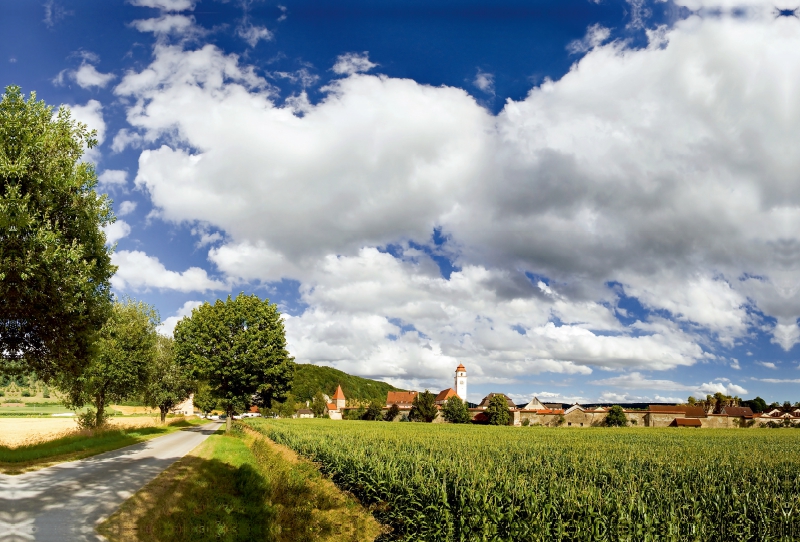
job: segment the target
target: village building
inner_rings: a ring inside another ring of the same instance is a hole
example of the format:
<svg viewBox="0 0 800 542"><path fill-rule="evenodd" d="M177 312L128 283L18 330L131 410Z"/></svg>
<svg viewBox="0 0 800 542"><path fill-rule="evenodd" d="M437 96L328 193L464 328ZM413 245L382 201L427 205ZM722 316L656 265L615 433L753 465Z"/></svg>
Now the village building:
<svg viewBox="0 0 800 542"><path fill-rule="evenodd" d="M706 412L703 407L684 405L648 405L647 408L623 410L630 427L675 427L730 428L769 424L800 424L800 407L787 410L776 408L762 414L754 414L749 407L725 406L717 413ZM519 409L510 397L501 393L490 393L474 408L468 409L474 423L488 423L486 411L493 396L502 396L511 414L509 424L514 426L531 425L578 428L598 427L604 425L610 406L585 407L576 403L564 409L561 403L545 403L535 396ZM466 402L467 377L464 365L459 364L455 372L454 387L440 391L435 397L435 404L440 411L449 398L457 396ZM387 395L384 413L395 404L402 412L395 419L399 419L410 411L419 391L389 391ZM340 385L326 406L325 412L332 419L341 420L346 406L346 399ZM433 422L443 422L441 412Z"/></svg>
<svg viewBox="0 0 800 542"><path fill-rule="evenodd" d="M467 376L466 369L460 362L456 369L455 373L454 382L455 392L463 401L467 402Z"/></svg>
<svg viewBox="0 0 800 542"><path fill-rule="evenodd" d="M494 396L500 395L504 397L507 404L510 409L516 409L516 406L512 399L504 394L500 393L490 393L479 403L477 408L485 410L488 407L491 400Z"/></svg>
<svg viewBox="0 0 800 542"><path fill-rule="evenodd" d="M176 405L172 408L170 412L174 414L181 415L189 416L194 415L194 408L193 399L194 395L192 392L189 397L182 402Z"/></svg>
<svg viewBox="0 0 800 542"><path fill-rule="evenodd" d="M435 402L436 404L442 406L452 397L457 396L456 392L453 388L449 388L441 391L436 397Z"/></svg>
<svg viewBox="0 0 800 542"><path fill-rule="evenodd" d="M386 408L390 408L392 405L396 405L401 409L410 409L418 393L415 391L404 392L394 391L387 391Z"/></svg>
<svg viewBox="0 0 800 542"><path fill-rule="evenodd" d="M314 416L313 411L307 408L303 409L301 409L297 411L296 416L297 414L297 418L314 418Z"/></svg>
<svg viewBox="0 0 800 542"><path fill-rule="evenodd" d="M343 409L346 405L346 399L340 384L339 386L338 384L337 389L332 398L334 403L339 410Z"/></svg>

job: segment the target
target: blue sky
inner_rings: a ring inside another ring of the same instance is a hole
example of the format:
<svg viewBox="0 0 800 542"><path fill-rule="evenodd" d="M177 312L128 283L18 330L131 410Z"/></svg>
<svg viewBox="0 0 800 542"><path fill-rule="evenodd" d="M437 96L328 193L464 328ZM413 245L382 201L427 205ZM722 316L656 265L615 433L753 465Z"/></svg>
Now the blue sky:
<svg viewBox="0 0 800 542"><path fill-rule="evenodd" d="M323 364L415 389L448 387L457 363L467 366L472 402L491 391L504 391L520 402L536 394L542 399L591 402L675 401L715 391L770 401L800 400L798 358L800 192L797 188L800 67L800 22L773 2L611 0L386 2L132 0L127 2L4 2L0 28L4 85L16 84L54 105L64 104L100 134L101 145L89 153L119 218L106 235L117 243L115 291L156 305L166 333L198 303L246 291L277 301L284 311L290 348L297 361Z"/></svg>

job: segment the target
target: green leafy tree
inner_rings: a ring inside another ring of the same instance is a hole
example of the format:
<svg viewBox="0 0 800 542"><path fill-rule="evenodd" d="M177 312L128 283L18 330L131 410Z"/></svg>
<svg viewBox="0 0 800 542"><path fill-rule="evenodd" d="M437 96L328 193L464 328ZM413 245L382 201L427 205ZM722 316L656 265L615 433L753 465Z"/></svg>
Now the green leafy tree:
<svg viewBox="0 0 800 542"><path fill-rule="evenodd" d="M196 383L196 389L193 401L194 405L205 415L207 415L215 409L217 408L217 399L212 396L209 385L206 382L200 381Z"/></svg>
<svg viewBox="0 0 800 542"><path fill-rule="evenodd" d="M400 412L399 406L397 404L393 404L388 410L384 417L384 421L392 422L397 417Z"/></svg>
<svg viewBox="0 0 800 542"><path fill-rule="evenodd" d="M130 299L126 299L114 303L110 317L102 328L88 367L77 378L71 379L62 378L62 389L67 390L66 404L72 408L79 408L90 402L95 408L95 427L103 426L106 418L105 407L111 403L125 400L142 392L149 376L149 368L156 354L158 315L154 308L147 304Z"/></svg>
<svg viewBox="0 0 800 542"><path fill-rule="evenodd" d="M619 405L613 405L609 411L605 419L605 425L611 427L624 427L628 425L628 420L624 412L623 408Z"/></svg>
<svg viewBox="0 0 800 542"><path fill-rule="evenodd" d="M314 416L318 418L323 416L325 412L326 408L326 401L324 395L321 391L317 391L312 400L311 409L314 412Z"/></svg>
<svg viewBox="0 0 800 542"><path fill-rule="evenodd" d="M485 412L488 418L488 423L491 425L508 425L510 420L510 411L505 396L502 394L495 394L490 400Z"/></svg>
<svg viewBox="0 0 800 542"><path fill-rule="evenodd" d="M175 358L174 347L174 342L172 338L159 335L156 342L156 349L153 361L149 367L149 378L144 394L144 401L149 407L159 407L161 418L161 423L164 423L168 412L177 405L187 399L193 390L193 382L186 368L178 364Z"/></svg>
<svg viewBox="0 0 800 542"><path fill-rule="evenodd" d="M252 295L241 293L233 300L229 295L226 301L218 300L213 305L206 303L194 309L191 316L178 322L174 331L176 358L180 364L192 368L195 377L208 382L213 396L217 398L227 414L227 429L230 430L232 416L237 408L246 407L254 403L260 406L270 406L273 400L281 400L290 389L293 372L293 360L286 349L286 342L283 321L276 305Z"/></svg>
<svg viewBox="0 0 800 542"><path fill-rule="evenodd" d="M412 403L412 407L408 417L412 421L421 421L429 423L433 421L438 414L438 410L435 401L435 396L427 390L424 392L416 395Z"/></svg>
<svg viewBox="0 0 800 542"><path fill-rule="evenodd" d="M364 414L362 419L372 421L374 421L382 419L382 403L376 401L372 401L368 406Z"/></svg>
<svg viewBox="0 0 800 542"><path fill-rule="evenodd" d="M97 145L96 133L71 118L69 110L63 107L56 112L32 93L27 101L18 86L8 86L0 101L0 372L20 373L33 370L46 383L64 372L77 379L92 357L92 346L111 311L110 277L117 271L111 263L112 248L107 246L103 227L114 222L110 199L96 192L97 179L93 164L80 161L85 149Z"/></svg>
<svg viewBox="0 0 800 542"><path fill-rule="evenodd" d="M751 407L751 409L754 413L758 413L765 412L768 408L768 406L764 400L764 399L758 396L754 399L742 402L743 406Z"/></svg>
<svg viewBox="0 0 800 542"><path fill-rule="evenodd" d="M453 396L446 401L442 409L442 414L445 420L449 422L458 424L463 423L469 423L472 419L466 404L457 396Z"/></svg>

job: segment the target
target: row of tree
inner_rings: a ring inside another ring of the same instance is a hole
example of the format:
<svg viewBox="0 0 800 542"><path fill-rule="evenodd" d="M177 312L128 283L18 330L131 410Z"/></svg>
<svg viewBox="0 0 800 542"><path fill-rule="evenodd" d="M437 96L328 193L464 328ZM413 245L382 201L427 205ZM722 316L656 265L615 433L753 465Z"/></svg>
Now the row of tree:
<svg viewBox="0 0 800 542"><path fill-rule="evenodd" d="M233 413L245 411L252 404L263 406L284 398L291 383L293 363L286 350L283 322L276 306L253 295L241 294L234 299L218 300L214 305L206 303L195 309L191 316L178 322L173 338L157 334L158 315L150 305L130 299L124 299L113 304L111 315L102 328L94 345L88 366L74 379L67 372L59 376L58 383L70 408L80 408L87 404L94 405L93 427L105 424L107 405L140 396L146 404L160 410L162 423L169 411L195 391L196 406L206 412L219 407L228 414L228 429Z"/></svg>
<svg viewBox="0 0 800 542"><path fill-rule="evenodd" d="M66 404L77 409L91 403L95 408L91 425L103 425L107 405L133 397L143 397L148 404L160 408L163 419L167 411L196 390L201 401L217 402L230 415L252 404L267 404L284 396L292 379L293 363L285 348L283 323L276 306L255 296L242 295L199 307L176 326L173 340L155 332L160 318L153 307L130 299L114 299L109 281L117 269L110 261L114 247L107 245L104 229L115 221L109 196L97 192L97 176L93 164L82 159L85 150L97 146L97 133L71 118L68 108L53 109L31 93L27 100L18 86L8 86L0 101L0 374L6 382L34 374L45 383L57 385Z"/></svg>
<svg viewBox="0 0 800 542"><path fill-rule="evenodd" d="M687 404L691 406L699 406L709 413L715 413L719 414L725 407L738 406L749 407L755 413L765 412L770 410L777 409L787 412L796 408L800 408L800 401L793 404L788 400L782 403L774 402L768 405L763 398L759 397L749 400L743 400L737 396L729 396L718 392L713 395L708 395L703 399L699 399L692 396L688 397Z"/></svg>

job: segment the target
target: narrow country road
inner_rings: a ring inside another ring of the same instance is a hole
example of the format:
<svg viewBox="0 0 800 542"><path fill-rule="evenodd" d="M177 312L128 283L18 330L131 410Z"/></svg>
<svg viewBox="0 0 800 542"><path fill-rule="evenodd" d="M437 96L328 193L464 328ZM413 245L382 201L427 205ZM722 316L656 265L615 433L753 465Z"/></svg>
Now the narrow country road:
<svg viewBox="0 0 800 542"><path fill-rule="evenodd" d="M182 430L138 444L77 461L61 464L37 471L16 476L0 475L0 542L18 542L34 540L43 542L86 541L103 540L94 531L98 522L113 513L124 501L174 462L184 456L220 427L218 422L197 427Z"/></svg>

